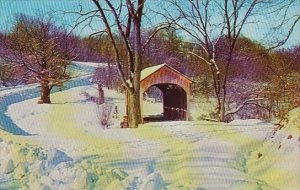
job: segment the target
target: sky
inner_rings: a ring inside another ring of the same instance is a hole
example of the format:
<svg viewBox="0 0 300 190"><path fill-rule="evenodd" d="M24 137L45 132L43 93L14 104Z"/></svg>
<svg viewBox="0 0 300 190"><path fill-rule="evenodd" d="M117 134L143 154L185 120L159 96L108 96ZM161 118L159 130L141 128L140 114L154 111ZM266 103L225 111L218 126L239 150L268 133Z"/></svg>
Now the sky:
<svg viewBox="0 0 300 190"><path fill-rule="evenodd" d="M62 10L67 11L75 11L80 9L80 4L87 4L90 0L0 0L0 29L5 31L10 29L13 24L15 16L19 14L24 14L32 16L45 15L50 13L54 15L56 21L60 24L71 24L76 18L70 14L63 14ZM89 3L88 7L92 7L92 3Z"/></svg>
<svg viewBox="0 0 300 190"><path fill-rule="evenodd" d="M40 15L44 15L49 13L53 14L57 23L66 27L74 26L74 21L76 20L77 16L70 14L63 14L62 10L67 11L76 11L80 10L81 4L85 10L90 10L94 8L94 6L90 0L0 0L0 31L8 31L13 24L15 16L20 13L33 16ZM271 23L276 22L275 18L268 16L263 15L259 18L260 24L250 25L245 26L242 32L243 35L260 42L264 42L268 36L268 32L271 27ZM300 44L300 22L298 24L289 40L284 46L285 48L289 48ZM92 29L88 28L77 28L76 33L82 36L86 36L92 33ZM291 7L291 11L295 14L300 14L300 3L296 3L295 7ZM94 23L94 27L101 26L99 20ZM283 33L286 33L287 29L283 29ZM280 37L279 33L277 37Z"/></svg>

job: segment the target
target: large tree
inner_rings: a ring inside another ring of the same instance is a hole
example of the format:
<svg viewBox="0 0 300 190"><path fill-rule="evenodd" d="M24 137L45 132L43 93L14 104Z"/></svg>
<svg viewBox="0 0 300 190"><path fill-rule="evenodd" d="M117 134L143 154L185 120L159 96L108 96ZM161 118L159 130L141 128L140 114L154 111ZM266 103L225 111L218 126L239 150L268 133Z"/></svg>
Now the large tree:
<svg viewBox="0 0 300 190"><path fill-rule="evenodd" d="M72 43L71 36L66 33L63 29L58 27L52 22L51 18L34 18L23 15L16 16L16 21L11 32L7 33L5 37L4 49L1 53L1 57L6 63L10 65L10 71L15 75L14 77L25 83L30 82L39 82L40 84L41 93L39 103L51 103L50 96L51 89L56 85L60 85L65 81L69 79L69 77L66 71L67 66L74 57L73 52L74 47Z"/></svg>
<svg viewBox="0 0 300 190"><path fill-rule="evenodd" d="M95 28L94 22L95 18L99 18L102 22L98 24L97 31L93 35L101 34L105 33L109 38L114 54L114 62L116 63L121 80L127 92L127 110L129 127L136 128L141 123L142 119L140 107L140 85L141 71L143 67L143 54L152 37L164 26L157 26L147 39L143 41L142 21L144 17L144 9L146 0L122 0L118 1L102 0L91 0L95 9L85 12L82 10L78 12L72 12L79 15L76 26L81 24L93 26ZM124 53L127 55L126 61L125 63L121 57Z"/></svg>

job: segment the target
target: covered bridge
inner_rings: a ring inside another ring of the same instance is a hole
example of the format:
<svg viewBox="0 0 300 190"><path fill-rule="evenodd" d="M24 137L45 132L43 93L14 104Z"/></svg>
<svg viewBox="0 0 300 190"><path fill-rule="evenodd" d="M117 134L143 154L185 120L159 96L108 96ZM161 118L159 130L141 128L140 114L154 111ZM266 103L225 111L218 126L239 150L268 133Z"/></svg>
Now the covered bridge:
<svg viewBox="0 0 300 190"><path fill-rule="evenodd" d="M141 75L140 91L141 111L143 117L143 95L150 87L154 86L158 88L162 92L163 100L163 115L162 120L188 120L190 111L190 107L189 103L191 98L191 88L192 80L172 67L166 64L163 64L151 67L142 70ZM143 122L147 119L143 118Z"/></svg>

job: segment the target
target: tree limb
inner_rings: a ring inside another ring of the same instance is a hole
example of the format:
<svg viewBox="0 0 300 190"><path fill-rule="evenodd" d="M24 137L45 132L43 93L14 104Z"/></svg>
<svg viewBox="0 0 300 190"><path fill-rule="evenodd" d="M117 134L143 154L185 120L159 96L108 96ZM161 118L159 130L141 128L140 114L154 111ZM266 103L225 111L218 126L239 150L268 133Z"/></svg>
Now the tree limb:
<svg viewBox="0 0 300 190"><path fill-rule="evenodd" d="M268 108L261 105L256 102L263 100L268 100L268 98L253 98L251 99L245 100L242 104L233 110L229 111L225 113L225 117L229 115L235 114L236 113L241 110L244 106L249 105L255 105L263 108L268 109Z"/></svg>

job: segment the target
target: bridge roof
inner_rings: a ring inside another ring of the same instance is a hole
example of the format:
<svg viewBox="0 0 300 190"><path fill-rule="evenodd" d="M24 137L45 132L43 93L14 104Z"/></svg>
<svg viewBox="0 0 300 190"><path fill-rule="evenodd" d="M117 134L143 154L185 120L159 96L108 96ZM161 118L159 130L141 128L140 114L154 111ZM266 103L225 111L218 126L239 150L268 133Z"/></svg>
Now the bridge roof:
<svg viewBox="0 0 300 190"><path fill-rule="evenodd" d="M160 70L165 67L166 67L172 71L173 71L179 75L185 78L192 83L193 81L188 77L174 68L164 63L165 64L162 64L146 68L147 69L142 70L141 74L141 78L140 81L142 81L152 75Z"/></svg>

